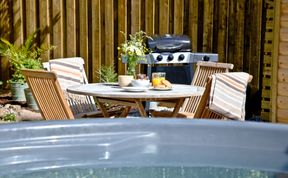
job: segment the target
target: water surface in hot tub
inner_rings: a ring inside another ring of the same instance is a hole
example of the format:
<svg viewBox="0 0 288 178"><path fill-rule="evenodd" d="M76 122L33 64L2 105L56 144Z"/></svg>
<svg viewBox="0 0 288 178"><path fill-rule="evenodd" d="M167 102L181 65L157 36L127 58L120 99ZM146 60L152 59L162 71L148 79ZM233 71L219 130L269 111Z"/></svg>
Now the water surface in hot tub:
<svg viewBox="0 0 288 178"><path fill-rule="evenodd" d="M282 173L278 173L265 171L228 168L204 167L143 167L139 168L133 167L128 168L124 167L122 168L113 168L79 169L80 168L72 169L67 169L42 171L30 173L28 173L21 175L17 174L13 175L5 176L2 178L39 178L41 177L46 178L50 177L57 178L131 178L193 178L263 178L288 177L288 174Z"/></svg>

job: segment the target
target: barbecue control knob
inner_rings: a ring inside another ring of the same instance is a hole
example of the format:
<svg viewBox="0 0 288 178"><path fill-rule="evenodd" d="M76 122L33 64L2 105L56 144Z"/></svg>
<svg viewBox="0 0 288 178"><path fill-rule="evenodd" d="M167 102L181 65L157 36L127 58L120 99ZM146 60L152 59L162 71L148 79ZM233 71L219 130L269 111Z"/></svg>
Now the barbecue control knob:
<svg viewBox="0 0 288 178"><path fill-rule="evenodd" d="M169 54L167 58L168 61L172 61L174 57L173 54Z"/></svg>
<svg viewBox="0 0 288 178"><path fill-rule="evenodd" d="M183 54L180 54L178 58L179 61L183 61L185 57Z"/></svg>
<svg viewBox="0 0 288 178"><path fill-rule="evenodd" d="M161 61L163 58L163 56L162 55L158 55L156 59L157 61Z"/></svg>
<svg viewBox="0 0 288 178"><path fill-rule="evenodd" d="M210 57L206 56L204 56L203 59L203 61L209 61L210 59Z"/></svg>

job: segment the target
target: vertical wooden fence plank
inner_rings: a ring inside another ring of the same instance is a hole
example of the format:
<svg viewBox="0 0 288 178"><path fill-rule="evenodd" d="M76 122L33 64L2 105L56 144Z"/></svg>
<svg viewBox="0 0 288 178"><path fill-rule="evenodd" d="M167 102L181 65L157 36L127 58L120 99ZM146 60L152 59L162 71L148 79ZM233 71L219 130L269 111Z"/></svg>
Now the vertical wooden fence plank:
<svg viewBox="0 0 288 178"><path fill-rule="evenodd" d="M14 31L13 35L14 39L13 40L15 45L21 45L24 40L24 34L25 30L24 21L24 17L23 0L15 0L13 3L13 19L14 25L13 23L14 28L13 33Z"/></svg>
<svg viewBox="0 0 288 178"><path fill-rule="evenodd" d="M179 35L183 34L184 15L184 0L175 0L174 3L174 34L181 34Z"/></svg>
<svg viewBox="0 0 288 178"><path fill-rule="evenodd" d="M239 0L241 1L237 1L236 8L236 22L235 44L236 44L235 49L234 64L234 70L239 71L243 71L244 50L244 29L245 25L244 21L245 13L245 0Z"/></svg>
<svg viewBox="0 0 288 178"><path fill-rule="evenodd" d="M127 36L127 0L119 0L118 3L118 46L119 46L126 40ZM118 74L125 74L125 64L122 63L121 60L120 52L118 50ZM122 32L126 34L126 36L123 35Z"/></svg>
<svg viewBox="0 0 288 178"><path fill-rule="evenodd" d="M91 66L92 70L93 76L92 74L92 79L94 82L99 81L98 78L97 70L101 67L102 46L101 45L102 38L101 33L102 35L101 17L101 5L100 1L102 0L92 0L92 10L91 8L92 14L92 55L92 59L93 59L91 63L92 67Z"/></svg>
<svg viewBox="0 0 288 178"><path fill-rule="evenodd" d="M70 57L74 57L76 56L77 48L77 43L79 43L77 40L77 32L76 11L77 9L76 4L76 0L66 0L66 7L63 8L66 8L66 20L67 18L66 25L67 26L66 29L67 29L66 33L62 34L66 36L66 38L64 46L65 49L64 56ZM86 18L83 18L83 20L84 22ZM79 2L85 2L83 0ZM66 55L65 53L66 51L67 53Z"/></svg>
<svg viewBox="0 0 288 178"><path fill-rule="evenodd" d="M213 7L214 0L204 0L204 8L203 15L204 13L203 20L203 51L206 52L211 52L212 50L213 31Z"/></svg>
<svg viewBox="0 0 288 178"><path fill-rule="evenodd" d="M63 21L63 14L64 12L62 10L62 1L64 0L53 0L52 9L52 22L53 28L52 26L53 32L53 43L56 47L57 48L53 50L53 58L57 58L62 57L63 47L63 38L62 31L63 25L62 27ZM58 16L60 16L59 19L60 20L56 20Z"/></svg>
<svg viewBox="0 0 288 178"><path fill-rule="evenodd" d="M1 1L0 2L0 37L8 40L11 41L13 36L13 12L12 1L8 0L3 0ZM0 80L2 80L4 82L9 79L9 73L7 69L9 69L9 64L8 59L0 56L0 63L1 61L0 70ZM5 82L4 85L2 86L5 86Z"/></svg>
<svg viewBox="0 0 288 178"><path fill-rule="evenodd" d="M36 0L25 0L26 6L25 13L26 11L26 34L27 32L26 36L30 35L31 34L36 31L38 25L37 22L37 18L38 14L37 13Z"/></svg>
<svg viewBox="0 0 288 178"><path fill-rule="evenodd" d="M155 29L155 19L154 21L155 13L155 0L146 0L145 3L145 30L148 35L152 35L156 32L154 31Z"/></svg>
<svg viewBox="0 0 288 178"><path fill-rule="evenodd" d="M217 52L219 55L219 61L226 62L227 62L227 31L228 33L227 26L228 7L228 5L229 1L224 0L220 0L219 2L218 11L218 33L217 48Z"/></svg>
<svg viewBox="0 0 288 178"><path fill-rule="evenodd" d="M133 33L137 32L141 30L141 0L131 0L131 34L135 34ZM136 72L139 73L141 73L140 65L139 64L136 68Z"/></svg>
<svg viewBox="0 0 288 178"><path fill-rule="evenodd" d="M131 34L135 34L134 33L139 31L141 28L141 0L131 0Z"/></svg>
<svg viewBox="0 0 288 178"><path fill-rule="evenodd" d="M245 71L249 72L252 76L253 74L253 79L251 83L250 83L252 87L256 89L260 89L259 83L260 75L261 54L262 40L262 32L261 34L262 28L262 16L263 0L253 0L255 1L250 1L250 7L249 11L250 16L249 25L245 25L248 26L244 28L251 28L246 30L246 34L249 34L249 38L248 45L245 45L246 48L249 47L244 54L244 59Z"/></svg>
<svg viewBox="0 0 288 178"><path fill-rule="evenodd" d="M78 29L78 35L77 39L79 39L78 44L80 45L77 45L79 49L78 54L79 55L84 59L85 64L85 68L87 72L88 77L89 75L88 66L89 62L89 58L88 41L90 38L88 35L88 0L81 1L79 1L79 7L78 5L79 10L78 19L79 17L78 23L80 23L75 26L75 29ZM92 13L94 13L93 11ZM95 18L97 18L96 16ZM92 23L93 25L93 22Z"/></svg>
<svg viewBox="0 0 288 178"><path fill-rule="evenodd" d="M227 44L228 51L227 58L227 62L234 64L235 47L237 41L235 40L236 36L235 30L236 28L236 8L236 1L232 0L229 0L228 9L228 29L228 35Z"/></svg>
<svg viewBox="0 0 288 178"><path fill-rule="evenodd" d="M41 0L43 1L39 1L39 27L41 30L40 44L51 45L51 37L49 29L52 26L48 23L50 22L49 9L49 0ZM46 55L41 57L43 61L48 61L46 60L50 59L50 52Z"/></svg>
<svg viewBox="0 0 288 178"><path fill-rule="evenodd" d="M114 0L105 0L105 37L105 64L108 65L114 65L114 9L113 11L114 4Z"/></svg>
<svg viewBox="0 0 288 178"><path fill-rule="evenodd" d="M278 67L279 47L280 39L279 41L280 27L280 17L281 13L280 10L281 4L280 0L279 1L275 1L275 6L274 23L274 27L273 33L274 37L273 42L273 60L274 58L272 65L272 72L271 91L271 108L272 106L271 112L271 116L272 122L277 122L277 113L279 109L279 106L277 106L278 94L278 81L279 83L278 72L279 68ZM286 121L287 123L287 118Z"/></svg>
<svg viewBox="0 0 288 178"><path fill-rule="evenodd" d="M159 5L159 28L158 26L159 30L159 34L161 34L161 35L169 33L169 16L170 12L169 1L171 0L160 0Z"/></svg>
<svg viewBox="0 0 288 178"><path fill-rule="evenodd" d="M198 0L189 0L189 35L192 41L192 51L198 51L198 4Z"/></svg>

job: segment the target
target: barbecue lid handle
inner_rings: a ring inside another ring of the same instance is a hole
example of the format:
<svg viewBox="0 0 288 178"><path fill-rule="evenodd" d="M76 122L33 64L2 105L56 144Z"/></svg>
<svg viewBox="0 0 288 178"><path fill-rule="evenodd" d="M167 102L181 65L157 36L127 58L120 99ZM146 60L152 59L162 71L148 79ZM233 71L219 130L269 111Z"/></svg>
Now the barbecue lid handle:
<svg viewBox="0 0 288 178"><path fill-rule="evenodd" d="M156 47L156 49L161 50L171 50L176 51L181 49L183 45L184 44L157 44Z"/></svg>

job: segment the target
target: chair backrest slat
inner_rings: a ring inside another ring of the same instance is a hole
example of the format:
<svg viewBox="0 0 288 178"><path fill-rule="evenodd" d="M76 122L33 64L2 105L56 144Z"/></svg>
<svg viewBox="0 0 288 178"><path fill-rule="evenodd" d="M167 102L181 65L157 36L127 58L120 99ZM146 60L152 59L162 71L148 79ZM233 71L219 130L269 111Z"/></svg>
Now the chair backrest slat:
<svg viewBox="0 0 288 178"><path fill-rule="evenodd" d="M42 117L47 120L70 119L74 119L74 116L65 98L58 81L57 78L56 74L53 72L37 70L30 70L26 69L21 71L23 72L23 73L29 86L36 101L40 110Z"/></svg>
<svg viewBox="0 0 288 178"><path fill-rule="evenodd" d="M197 109L195 111L194 118L201 118L203 111L204 113L205 108L207 105L208 99L210 94L212 79L210 78L208 78L206 83L207 83L204 91L202 97L199 98Z"/></svg>

